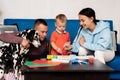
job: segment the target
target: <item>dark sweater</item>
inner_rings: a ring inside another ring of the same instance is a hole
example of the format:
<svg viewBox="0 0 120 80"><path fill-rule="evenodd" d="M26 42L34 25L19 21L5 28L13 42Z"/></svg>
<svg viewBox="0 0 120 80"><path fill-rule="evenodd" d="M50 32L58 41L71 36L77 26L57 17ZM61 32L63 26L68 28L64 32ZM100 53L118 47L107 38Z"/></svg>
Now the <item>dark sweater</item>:
<svg viewBox="0 0 120 80"><path fill-rule="evenodd" d="M48 48L49 44L46 38L44 41L39 41L41 42L41 46L37 48L32 45L33 44L30 45L28 55L27 53L26 57L28 60L32 60L36 59L45 58L47 56L48 52ZM11 43L16 43L21 44L21 43L23 39L22 37L19 37L15 35L19 32L15 32L13 33L8 33L0 34L0 40L4 42Z"/></svg>

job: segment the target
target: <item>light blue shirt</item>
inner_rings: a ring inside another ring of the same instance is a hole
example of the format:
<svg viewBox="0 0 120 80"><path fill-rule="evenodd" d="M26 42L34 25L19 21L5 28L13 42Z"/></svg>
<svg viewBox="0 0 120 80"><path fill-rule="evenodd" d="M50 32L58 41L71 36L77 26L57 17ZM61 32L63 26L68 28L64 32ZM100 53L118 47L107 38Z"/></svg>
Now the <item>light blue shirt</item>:
<svg viewBox="0 0 120 80"><path fill-rule="evenodd" d="M110 24L108 22L100 21L98 22L97 23L97 24L93 32L91 32L87 29L85 29L83 28L80 33L81 34L77 34L76 37L73 42L72 47L72 52L78 52L79 46L80 48L79 40L82 35L85 39L85 42L83 46L84 47L87 49L94 51L99 50L100 51L109 50L113 50L112 41L112 37L110 29L109 25L110 27ZM80 28L78 31L79 33Z"/></svg>

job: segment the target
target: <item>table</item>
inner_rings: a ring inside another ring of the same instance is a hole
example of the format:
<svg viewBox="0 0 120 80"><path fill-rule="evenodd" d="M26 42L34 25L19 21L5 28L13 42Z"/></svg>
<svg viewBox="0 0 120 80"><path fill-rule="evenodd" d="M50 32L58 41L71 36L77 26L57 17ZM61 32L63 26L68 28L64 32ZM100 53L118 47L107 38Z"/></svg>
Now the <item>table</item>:
<svg viewBox="0 0 120 80"><path fill-rule="evenodd" d="M24 66L20 69L22 70L22 74L24 75L25 80L109 80L109 73L114 71L113 69L104 64L97 60L94 60L94 64L77 64L67 63L63 63L59 65L50 67L45 67L33 68L33 69L26 67L28 66Z"/></svg>

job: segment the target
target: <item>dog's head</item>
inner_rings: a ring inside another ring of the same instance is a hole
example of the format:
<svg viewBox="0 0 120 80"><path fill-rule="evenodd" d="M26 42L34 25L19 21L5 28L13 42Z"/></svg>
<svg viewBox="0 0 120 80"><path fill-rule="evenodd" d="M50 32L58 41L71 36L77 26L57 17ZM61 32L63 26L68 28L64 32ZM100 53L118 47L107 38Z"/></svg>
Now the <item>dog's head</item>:
<svg viewBox="0 0 120 80"><path fill-rule="evenodd" d="M36 30L32 29L29 29L25 30L21 32L20 32L18 36L20 36L24 38L29 40L31 44L32 43L35 47L39 47L41 45L40 40L40 36L38 32Z"/></svg>

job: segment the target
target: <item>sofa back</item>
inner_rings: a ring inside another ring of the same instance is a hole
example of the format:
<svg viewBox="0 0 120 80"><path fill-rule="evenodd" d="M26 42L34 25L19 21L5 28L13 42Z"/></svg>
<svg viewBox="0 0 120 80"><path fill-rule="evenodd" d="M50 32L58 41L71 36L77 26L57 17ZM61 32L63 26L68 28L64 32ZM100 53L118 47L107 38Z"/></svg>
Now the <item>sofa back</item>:
<svg viewBox="0 0 120 80"><path fill-rule="evenodd" d="M32 28L33 28L35 20L36 19L4 19L4 25L17 25L18 26L18 30L21 31L25 29ZM80 26L79 22L80 21L76 19L72 20L74 19L70 20L67 21L66 30L67 31L70 33L71 41L72 43L77 33ZM48 30L47 39L50 40L50 37L53 30L55 30L55 19L45 19L48 25ZM113 29L113 24L112 20L103 20L109 22L110 24L110 28L112 32Z"/></svg>

